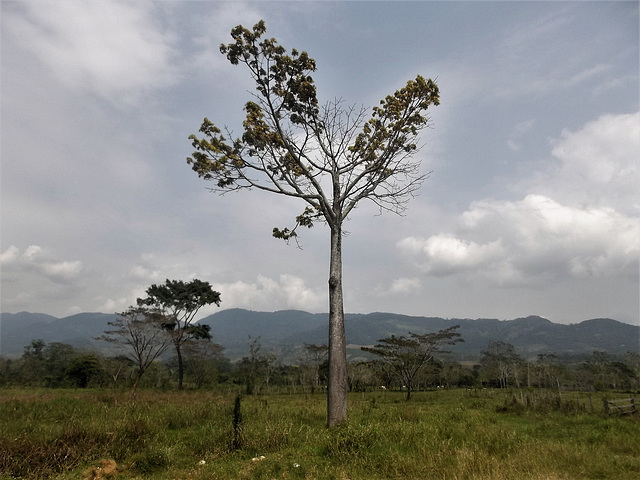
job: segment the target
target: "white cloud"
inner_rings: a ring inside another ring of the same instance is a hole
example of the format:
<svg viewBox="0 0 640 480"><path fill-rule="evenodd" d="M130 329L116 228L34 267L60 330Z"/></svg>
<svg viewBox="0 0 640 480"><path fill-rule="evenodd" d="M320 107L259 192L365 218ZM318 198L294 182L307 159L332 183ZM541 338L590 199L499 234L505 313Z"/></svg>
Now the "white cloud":
<svg viewBox="0 0 640 480"><path fill-rule="evenodd" d="M27 259L31 261L35 261L39 257L40 257L44 254L44 250L39 246L35 245L31 245L25 249L23 256Z"/></svg>
<svg viewBox="0 0 640 480"><path fill-rule="evenodd" d="M638 195L640 172L637 159L640 148L640 113L619 115L604 115L575 132L563 131L560 139L553 144L552 154L559 162L558 166L536 177L527 185L518 185L530 191L522 200L501 200L487 199L472 202L467 210L459 216L457 226L452 233L438 233L425 238L409 236L397 243L398 250L412 258L419 269L430 276L458 276L467 280L477 276L495 285L538 285L551 279L637 277L640 252L640 225Z"/></svg>
<svg viewBox="0 0 640 480"><path fill-rule="evenodd" d="M2 298L2 311L15 311L28 310L33 311L31 305L57 305L57 302L70 304L80 296L85 285L80 280L86 273L81 260L62 260L51 249L37 245L30 245L22 251L14 244L1 253ZM65 305L64 311L70 311Z"/></svg>
<svg viewBox="0 0 640 480"><path fill-rule="evenodd" d="M82 262L78 261L61 261L63 262L49 263L43 263L40 267L45 275L50 279L63 280L71 280L77 277L82 269Z"/></svg>
<svg viewBox="0 0 640 480"><path fill-rule="evenodd" d="M140 280L144 280L152 282L157 281L162 277L161 273L157 270L153 270L141 265L137 265L131 269L130 275L133 279Z"/></svg>
<svg viewBox="0 0 640 480"><path fill-rule="evenodd" d="M560 139L554 142L552 153L560 162L558 168L537 181L532 188L539 192L544 192L563 200L592 205L607 205L622 211L636 214L640 213L640 165L638 161L640 150L640 111L632 114L612 115L605 115L587 124L576 132L563 131Z"/></svg>
<svg viewBox="0 0 640 480"><path fill-rule="evenodd" d="M501 241L499 240L485 244L479 244L473 241L462 240L451 235L443 234L438 234L425 239L418 237L408 237L398 242L397 246L401 252L415 256L421 269L429 275L444 276L465 271L476 270L500 257L502 253Z"/></svg>
<svg viewBox="0 0 640 480"><path fill-rule="evenodd" d="M36 276L43 277L55 283L68 283L78 278L83 269L82 262L78 260L69 261L61 260L46 249L37 245L32 245L26 248L20 256L18 248L12 245L1 255L3 268L5 272L18 272L22 271L27 272L34 272Z"/></svg>
<svg viewBox="0 0 640 480"><path fill-rule="evenodd" d="M6 265L15 262L18 258L19 254L19 250L16 246L12 245L4 252L0 253L0 265Z"/></svg>
<svg viewBox="0 0 640 480"><path fill-rule="evenodd" d="M277 280L265 276L259 275L254 282L237 281L232 283L213 283L213 289L222 292L222 303L224 308L245 308L257 310L263 309L270 310L281 308L302 309L307 311L326 310L326 294L309 288L304 280L294 275L282 274Z"/></svg>
<svg viewBox="0 0 640 480"><path fill-rule="evenodd" d="M115 300L110 298L104 301L104 303L97 308L97 311L102 312L107 312L112 313L119 312L123 312L128 309L128 306L132 304L129 299L125 298L120 298Z"/></svg>
<svg viewBox="0 0 640 480"><path fill-rule="evenodd" d="M640 220L623 215L610 208L575 208L562 205L547 197L539 195L529 195L520 201L476 201L460 217L461 231L456 235L437 234L426 239L407 237L398 243L399 250L413 257L419 268L429 275L442 276L461 274L479 275L497 285L521 284L525 283L536 284L543 280L560 277L598 277L637 274L637 260L640 253ZM468 240L465 236L491 240L483 242Z"/></svg>
<svg viewBox="0 0 640 480"><path fill-rule="evenodd" d="M37 56L57 79L71 88L85 90L118 101L122 96L134 98L144 89L162 87L172 83L175 78L175 71L171 68L172 46L173 37L154 21L154 3L148 2L66 0L58 2L23 2L2 10L6 17L3 27L20 42L21 46Z"/></svg>
<svg viewBox="0 0 640 480"><path fill-rule="evenodd" d="M390 293L396 295L406 295L417 292L421 289L421 282L419 278L398 278L393 281L390 288Z"/></svg>

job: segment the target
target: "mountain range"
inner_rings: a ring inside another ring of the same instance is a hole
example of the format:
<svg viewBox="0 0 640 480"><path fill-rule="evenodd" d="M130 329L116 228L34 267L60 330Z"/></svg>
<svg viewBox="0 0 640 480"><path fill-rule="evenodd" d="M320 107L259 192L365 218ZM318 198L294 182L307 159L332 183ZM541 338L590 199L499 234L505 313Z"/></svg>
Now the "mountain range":
<svg viewBox="0 0 640 480"><path fill-rule="evenodd" d="M452 356L459 360L477 361L491 341L501 341L512 344L517 352L525 358L532 358L541 353L552 353L562 356L588 355L595 351L602 351L615 355L629 351L640 352L640 327L605 318L592 319L569 325L557 324L538 316L531 316L509 320L487 319L447 319L436 317L425 317L376 312L368 314L345 314L345 324L350 359L361 356L360 346L374 344L380 339L388 336L432 332L456 325L464 342L451 347ZM239 309L226 309L204 318L198 323L210 325L214 341L225 347L225 355L232 361L247 355L249 341L259 337L262 353L274 353L283 361L295 363L304 344L327 344L328 315L292 310L261 312ZM108 329L108 322L116 318L115 314L85 313L59 318L44 314L21 312L16 314L0 313L0 356L19 356L33 339L43 339L46 343L57 342L68 343L79 349L94 349L108 354L111 345L94 339Z"/></svg>

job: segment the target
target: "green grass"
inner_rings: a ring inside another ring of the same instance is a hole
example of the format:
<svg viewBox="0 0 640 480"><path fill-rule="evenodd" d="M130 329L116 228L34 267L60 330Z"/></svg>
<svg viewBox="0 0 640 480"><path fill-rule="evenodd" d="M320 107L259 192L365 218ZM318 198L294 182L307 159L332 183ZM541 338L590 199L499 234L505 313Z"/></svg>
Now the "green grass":
<svg viewBox="0 0 640 480"><path fill-rule="evenodd" d="M235 433L233 425L234 395L205 392L140 392L136 406L128 404L128 394L100 391L46 390L0 390L0 478L236 479L640 479L640 421L636 418L610 418L603 415L601 398L593 399L594 412L586 404L587 394L563 395L563 404L540 404L534 409L523 408L496 390L471 393L462 390L418 392L406 403L401 392L377 392L349 395L349 423L334 429L327 429L324 395L279 395L242 397L241 408L242 419ZM107 478L96 472L101 460L114 460L119 470Z"/></svg>

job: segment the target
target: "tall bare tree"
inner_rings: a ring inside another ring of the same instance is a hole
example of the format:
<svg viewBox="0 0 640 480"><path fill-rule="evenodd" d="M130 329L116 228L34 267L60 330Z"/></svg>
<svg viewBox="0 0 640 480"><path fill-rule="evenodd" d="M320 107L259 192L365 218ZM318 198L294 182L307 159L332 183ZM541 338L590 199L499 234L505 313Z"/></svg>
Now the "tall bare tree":
<svg viewBox="0 0 640 480"><path fill-rule="evenodd" d="M292 49L290 54L273 38L263 38L267 28L261 20L250 30L240 25L231 30L233 42L221 45L220 50L233 65L244 64L255 83L254 100L246 103L242 134L236 138L230 129L222 130L205 117L200 129L202 137L190 136L195 152L187 160L199 177L215 182L212 190L223 193L234 190L255 189L302 200L305 206L292 228L273 228L273 236L287 240L296 237L298 227L312 227L316 220L325 221L330 230L329 309L329 340L328 423L331 427L347 419L347 375L342 274L342 249L343 223L361 200L370 200L382 210L400 213L425 178L413 156L418 151L417 138L420 131L429 125L426 108L439 104L439 91L435 82L418 76L374 107L368 119L365 108L348 107L339 99L320 105L311 73L316 70L316 62L307 53Z"/></svg>
<svg viewBox="0 0 640 480"><path fill-rule="evenodd" d="M108 322L111 329L106 331L98 339L121 345L127 357L133 361L137 367L136 376L131 392L131 400L135 403L137 388L141 379L152 363L164 353L172 345L172 338L165 332L166 317L156 309L131 306L127 311L120 313L114 321Z"/></svg>

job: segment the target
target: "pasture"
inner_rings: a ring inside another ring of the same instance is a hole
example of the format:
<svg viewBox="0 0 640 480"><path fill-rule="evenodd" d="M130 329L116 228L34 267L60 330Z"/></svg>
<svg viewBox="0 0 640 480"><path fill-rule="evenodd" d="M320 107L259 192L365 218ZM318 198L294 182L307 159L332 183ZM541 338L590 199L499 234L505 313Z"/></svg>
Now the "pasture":
<svg viewBox="0 0 640 480"><path fill-rule="evenodd" d="M538 397L534 406L517 401L517 395L498 390L441 390L415 393L411 401L405 403L403 392L373 392L349 394L349 423L334 429L327 429L324 394L276 394L242 397L239 403L235 394L198 391L170 392L140 391L136 405L130 404L128 393L105 390L46 390L0 389L0 478L115 479L520 479L640 479L640 421L638 416L610 417L604 412L605 394L567 393Z"/></svg>

